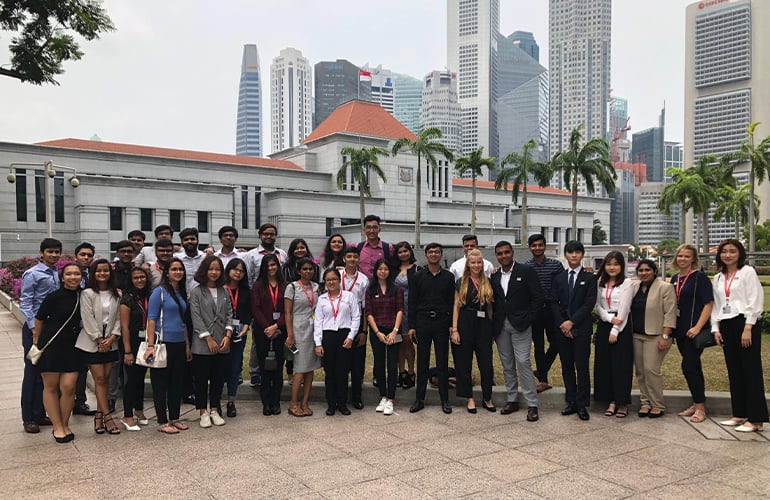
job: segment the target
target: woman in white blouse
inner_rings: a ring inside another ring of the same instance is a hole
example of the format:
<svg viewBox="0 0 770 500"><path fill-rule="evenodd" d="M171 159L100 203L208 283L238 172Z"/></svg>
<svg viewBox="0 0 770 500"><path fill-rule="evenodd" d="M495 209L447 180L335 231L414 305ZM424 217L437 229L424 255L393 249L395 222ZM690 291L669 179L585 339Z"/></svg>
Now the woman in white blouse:
<svg viewBox="0 0 770 500"><path fill-rule="evenodd" d="M761 284L753 267L745 265L746 252L739 240L727 239L718 245L716 261L719 272L714 277L713 283L715 300L711 316L712 329L717 344L723 346L729 381L733 418L720 423L726 426L734 426L736 431L745 432L762 431L763 422L768 422L768 410L764 386L760 345L761 333L758 320L763 310L764 296Z"/></svg>
<svg viewBox="0 0 770 500"><path fill-rule="evenodd" d="M621 252L611 251L606 255L598 272L597 300L595 310L599 317L595 338L594 395L596 400L610 402L604 416L623 418L628 415L628 406L631 400L631 390L633 363L633 334L629 318L631 305L633 298L633 282L625 278L625 260Z"/></svg>
<svg viewBox="0 0 770 500"><path fill-rule="evenodd" d="M342 415L350 415L350 411L347 407L348 375L350 369L352 340L358 332L360 320L360 310L358 302L352 293L340 288L341 275L337 269L331 268L324 272L323 279L327 292L320 296L315 310L314 331L315 353L321 358L325 373L325 385L328 408L326 414L331 417L338 409Z"/></svg>

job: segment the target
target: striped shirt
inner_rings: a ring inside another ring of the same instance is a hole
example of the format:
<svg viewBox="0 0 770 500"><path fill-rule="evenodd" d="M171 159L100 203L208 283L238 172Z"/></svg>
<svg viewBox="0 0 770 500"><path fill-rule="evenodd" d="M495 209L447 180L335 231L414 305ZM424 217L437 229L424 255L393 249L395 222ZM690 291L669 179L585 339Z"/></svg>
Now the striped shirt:
<svg viewBox="0 0 770 500"><path fill-rule="evenodd" d="M553 276L555 274L564 270L564 266L557 260L546 257L542 264L536 263L534 259L530 259L525 262L525 264L531 266L535 271L539 279L545 297L549 297Z"/></svg>

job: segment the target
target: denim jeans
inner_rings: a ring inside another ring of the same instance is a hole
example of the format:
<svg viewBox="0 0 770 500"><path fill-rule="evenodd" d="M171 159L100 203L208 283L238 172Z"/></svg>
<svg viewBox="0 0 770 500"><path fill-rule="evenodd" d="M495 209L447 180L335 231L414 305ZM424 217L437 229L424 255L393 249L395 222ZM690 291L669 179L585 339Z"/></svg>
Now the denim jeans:
<svg viewBox="0 0 770 500"><path fill-rule="evenodd" d="M22 331L22 341L24 357L24 369L21 393L21 400L22 420L25 422L40 421L46 416L43 404L43 384L41 375L39 369L25 357L33 344L32 332L25 322Z"/></svg>

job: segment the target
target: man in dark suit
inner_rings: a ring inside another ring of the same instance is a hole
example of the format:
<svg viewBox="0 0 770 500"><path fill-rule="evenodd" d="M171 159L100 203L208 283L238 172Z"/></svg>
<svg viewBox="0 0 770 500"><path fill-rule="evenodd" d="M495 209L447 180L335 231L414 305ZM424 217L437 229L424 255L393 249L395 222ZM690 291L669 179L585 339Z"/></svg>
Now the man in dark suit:
<svg viewBox="0 0 770 500"><path fill-rule="evenodd" d="M562 415L570 415L576 413L582 421L590 418L586 408L590 401L590 386L589 363L592 329L592 318L591 314L597 299L597 284L596 277L583 269L582 262L585 251L582 243L573 240L565 243L564 252L568 268L553 277L551 289L551 307L552 313L563 337L559 345L559 353L562 366L562 373L566 390L565 399L568 405L561 411Z"/></svg>
<svg viewBox="0 0 770 500"><path fill-rule="evenodd" d="M536 381L531 367L530 356L532 341L531 325L534 317L543 307L544 299L539 280L533 268L524 264L514 262L512 245L507 241L499 241L495 247L496 257L501 267L490 279L494 295L493 333L495 337L502 366L507 395L507 403L500 413L509 414L519 410L517 369L521 381L522 391L528 407L527 421L538 421L538 397L536 389Z"/></svg>

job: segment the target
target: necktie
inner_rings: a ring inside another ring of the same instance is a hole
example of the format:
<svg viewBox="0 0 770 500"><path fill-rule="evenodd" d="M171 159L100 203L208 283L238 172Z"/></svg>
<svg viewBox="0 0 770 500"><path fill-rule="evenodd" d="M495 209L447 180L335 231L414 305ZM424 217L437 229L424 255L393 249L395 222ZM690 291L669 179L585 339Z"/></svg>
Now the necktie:
<svg viewBox="0 0 770 500"><path fill-rule="evenodd" d="M569 296L571 299L573 291L575 282L575 271L571 270L569 274L568 284L569 286Z"/></svg>

